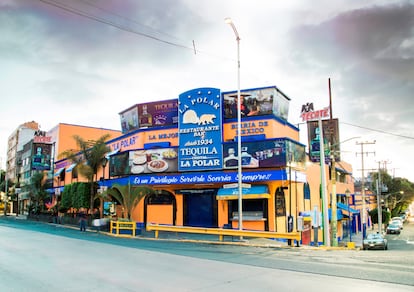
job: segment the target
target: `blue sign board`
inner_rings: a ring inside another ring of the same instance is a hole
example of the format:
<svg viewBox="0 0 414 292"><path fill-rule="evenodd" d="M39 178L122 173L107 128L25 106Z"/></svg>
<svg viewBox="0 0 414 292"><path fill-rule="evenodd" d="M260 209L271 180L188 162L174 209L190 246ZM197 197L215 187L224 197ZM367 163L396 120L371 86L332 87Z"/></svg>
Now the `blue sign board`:
<svg viewBox="0 0 414 292"><path fill-rule="evenodd" d="M176 174L168 174L162 175L158 174L138 175L108 180L105 181L105 185L109 187L115 184L126 185L130 183L132 185L165 185L188 184L206 184L221 183L225 184L238 182L237 172L228 172L216 171L214 172L188 173ZM283 180L288 180L288 174L286 169L278 169L280 170L252 171L244 171L242 174L242 181L249 183ZM292 175L296 182L306 182L306 175L303 173L294 171Z"/></svg>
<svg viewBox="0 0 414 292"><path fill-rule="evenodd" d="M198 171L222 169L222 162L223 158L222 151L222 106L220 89L212 88L198 88L183 93L179 95L178 109L179 121L179 140L178 171Z"/></svg>

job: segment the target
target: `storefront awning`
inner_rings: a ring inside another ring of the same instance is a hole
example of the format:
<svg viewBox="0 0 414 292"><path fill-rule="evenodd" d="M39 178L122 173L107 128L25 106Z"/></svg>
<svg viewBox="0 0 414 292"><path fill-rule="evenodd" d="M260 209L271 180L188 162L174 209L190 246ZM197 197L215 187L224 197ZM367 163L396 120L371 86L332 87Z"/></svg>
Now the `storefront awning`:
<svg viewBox="0 0 414 292"><path fill-rule="evenodd" d="M75 168L77 164L75 163L71 164L66 170L66 172L70 172Z"/></svg>
<svg viewBox="0 0 414 292"><path fill-rule="evenodd" d="M253 199L270 198L268 187L264 185L254 185L249 188L242 188L242 198L245 199ZM239 192L238 188L221 188L220 190L219 188L216 198L218 200L233 200L238 199L239 195L238 197Z"/></svg>
<svg viewBox="0 0 414 292"><path fill-rule="evenodd" d="M62 172L63 172L65 168L64 167L59 169L55 172L54 177L56 177L60 176Z"/></svg>
<svg viewBox="0 0 414 292"><path fill-rule="evenodd" d="M345 211L348 211L348 205L340 202L338 202L337 205L338 208ZM359 212L360 211L352 208L349 208L349 210L351 213L358 214Z"/></svg>
<svg viewBox="0 0 414 292"><path fill-rule="evenodd" d="M342 169L344 168L335 167L335 170L342 173L352 175L352 173L347 171L348 170Z"/></svg>
<svg viewBox="0 0 414 292"><path fill-rule="evenodd" d="M342 220L344 218L342 213L341 210L337 209L337 220ZM332 209L329 208L328 210L329 220L331 220L332 214Z"/></svg>

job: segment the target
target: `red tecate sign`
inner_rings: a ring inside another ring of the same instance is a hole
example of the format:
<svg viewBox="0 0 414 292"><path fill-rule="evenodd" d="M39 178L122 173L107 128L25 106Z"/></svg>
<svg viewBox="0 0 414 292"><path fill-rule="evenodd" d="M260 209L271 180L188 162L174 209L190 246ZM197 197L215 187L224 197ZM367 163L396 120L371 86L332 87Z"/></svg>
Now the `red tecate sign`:
<svg viewBox="0 0 414 292"><path fill-rule="evenodd" d="M331 117L330 116L329 106L325 108L320 110L314 111L303 111L301 114L302 121L309 121L327 118Z"/></svg>

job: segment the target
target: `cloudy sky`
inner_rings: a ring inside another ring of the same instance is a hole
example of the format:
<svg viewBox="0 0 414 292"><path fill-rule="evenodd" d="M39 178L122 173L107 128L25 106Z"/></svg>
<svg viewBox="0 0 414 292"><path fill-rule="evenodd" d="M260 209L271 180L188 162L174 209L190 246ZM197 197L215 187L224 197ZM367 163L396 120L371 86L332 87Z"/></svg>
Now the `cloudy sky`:
<svg viewBox="0 0 414 292"><path fill-rule="evenodd" d="M390 175L407 178L414 183L413 159L414 143L414 2L386 0L294 0L290 1L208 0L2 0L0 6L0 91L1 99L0 154L4 168L8 137L22 122L35 120L45 132L59 123L67 123L120 130L119 112L137 103L177 98L180 93L199 87L216 87L224 91L237 90L237 49L235 36L230 26L224 23L224 17L231 17L240 35L241 89L275 85L291 98L289 120L293 124L301 124L300 113L302 104L313 102L316 110L329 105L328 79L331 78L333 117L339 119L341 142L359 136L342 144L342 158L353 165L355 177L360 177L362 167L361 142L376 142L364 146L364 168L369 171L385 161ZM307 144L305 125L299 125L302 143Z"/></svg>

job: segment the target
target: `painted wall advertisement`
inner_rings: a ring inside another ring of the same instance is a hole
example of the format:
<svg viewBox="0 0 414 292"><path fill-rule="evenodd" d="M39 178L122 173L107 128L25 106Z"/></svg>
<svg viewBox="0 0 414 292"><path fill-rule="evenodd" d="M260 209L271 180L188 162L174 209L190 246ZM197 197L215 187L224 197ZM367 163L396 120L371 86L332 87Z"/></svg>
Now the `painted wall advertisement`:
<svg viewBox="0 0 414 292"><path fill-rule="evenodd" d="M277 139L270 141L246 142L242 142L242 149L241 160L243 168L260 168L281 167L285 167L290 162L294 162L297 167L303 167L306 159L305 146L283 138L281 139ZM227 143L223 145L224 157L223 165L224 169L230 169L237 168L238 164L237 152L237 143Z"/></svg>
<svg viewBox="0 0 414 292"><path fill-rule="evenodd" d="M133 174L163 173L172 172L177 172L178 168L178 148L158 148L154 149L127 151L110 156L110 161L109 165L110 169L110 176L121 176Z"/></svg>
<svg viewBox="0 0 414 292"><path fill-rule="evenodd" d="M222 132L221 128L222 122L221 94L219 89L213 88L198 88L183 93L179 95L179 106L178 110L179 124L179 140L178 167L179 171L195 171L221 169L223 160L222 156Z"/></svg>

